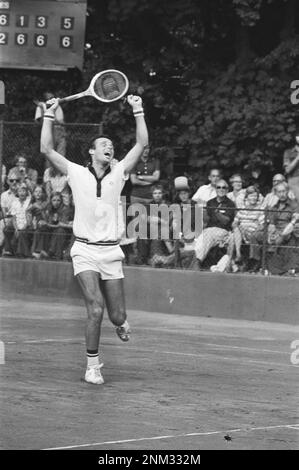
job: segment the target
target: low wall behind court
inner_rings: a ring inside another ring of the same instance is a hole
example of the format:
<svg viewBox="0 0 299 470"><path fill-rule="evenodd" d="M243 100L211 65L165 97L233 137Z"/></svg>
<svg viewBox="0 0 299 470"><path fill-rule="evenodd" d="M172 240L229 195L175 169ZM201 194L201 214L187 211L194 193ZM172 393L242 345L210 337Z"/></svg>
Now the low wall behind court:
<svg viewBox="0 0 299 470"><path fill-rule="evenodd" d="M294 324L298 324L299 312L299 278L286 278L275 276L266 276L239 274L225 274L139 267L125 267L126 306L130 309L174 314L277 322ZM41 297L71 299L83 303L79 285L73 276L72 263L0 258L0 293L2 297L8 294L24 295L29 294Z"/></svg>

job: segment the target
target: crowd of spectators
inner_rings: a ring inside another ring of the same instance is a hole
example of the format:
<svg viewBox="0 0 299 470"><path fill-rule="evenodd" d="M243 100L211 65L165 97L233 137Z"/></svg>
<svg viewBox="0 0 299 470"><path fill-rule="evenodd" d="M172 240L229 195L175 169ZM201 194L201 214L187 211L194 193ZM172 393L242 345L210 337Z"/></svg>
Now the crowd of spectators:
<svg viewBox="0 0 299 470"><path fill-rule="evenodd" d="M247 181L241 173L234 173L225 179L218 168L212 168L207 177L208 183L192 189L186 175L173 178L172 188L167 187L161 179L159 160L151 157L150 149L146 148L140 161L128 179L129 191L125 189L127 207L122 207L123 222L121 244L126 256L126 263L159 267L179 267L196 270L209 270L213 272L264 272L295 275L299 268L299 211L298 206L299 188L299 136L294 147L284 153L284 174L275 174L272 179L272 188L268 193L259 182L259 173L255 171ZM11 168L2 167L2 184L0 226L0 251L2 256L54 260L69 260L73 240L72 227L74 212L71 191L66 177L47 163L42 175L28 166L28 159L25 154L21 153L16 156ZM145 236L128 237L126 227L133 218L126 215L128 204L143 204L146 208L144 220L148 228ZM64 134L58 131L57 146L65 150ZM178 212L158 210L174 203ZM164 229L168 230L169 237L161 236ZM37 105L36 119L40 119L39 105ZM64 116L59 115L56 120L61 123ZM153 216L151 209L153 204L157 208Z"/></svg>

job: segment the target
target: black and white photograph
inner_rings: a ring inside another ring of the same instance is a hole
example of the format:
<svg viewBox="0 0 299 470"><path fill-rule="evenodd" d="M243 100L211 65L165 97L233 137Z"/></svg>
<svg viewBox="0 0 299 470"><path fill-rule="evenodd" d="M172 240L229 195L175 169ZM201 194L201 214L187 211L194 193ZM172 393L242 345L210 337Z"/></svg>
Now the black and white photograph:
<svg viewBox="0 0 299 470"><path fill-rule="evenodd" d="M250 456L231 451L299 451L299 2L295 0L0 0L0 451L45 451L49 462L61 463L62 455L68 463L125 468L163 465L208 466L235 462L240 468ZM32 459L42 459L42 454L34 452Z"/></svg>

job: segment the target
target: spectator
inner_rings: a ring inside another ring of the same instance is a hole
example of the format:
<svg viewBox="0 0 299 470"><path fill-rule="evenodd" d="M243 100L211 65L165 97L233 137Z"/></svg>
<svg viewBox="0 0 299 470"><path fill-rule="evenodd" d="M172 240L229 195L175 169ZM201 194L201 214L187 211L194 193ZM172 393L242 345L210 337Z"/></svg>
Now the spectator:
<svg viewBox="0 0 299 470"><path fill-rule="evenodd" d="M289 149L285 150L283 157L283 165L287 179L287 181L289 188L294 194L297 201L299 202L299 129L296 133L295 138L294 147Z"/></svg>
<svg viewBox="0 0 299 470"><path fill-rule="evenodd" d="M55 112L54 130L53 134L54 138L54 149L59 153L65 157L66 151L66 133L64 123L64 114L61 106L58 106ZM54 98L54 94L47 90L44 94L44 101L35 101L36 106L35 115L35 121L42 123L43 119L44 111L44 105L49 99Z"/></svg>
<svg viewBox="0 0 299 470"><path fill-rule="evenodd" d="M279 183L276 187L276 193L278 197L278 202L273 206L272 210L269 214L269 224L267 234L267 242L270 246L270 251L275 252L277 247L286 243L290 237L290 233L284 229L292 222L294 213L297 212L298 203L294 200L291 200L288 196L289 189L287 183ZM250 250L250 259L252 263L252 270L256 271L260 268L261 254L261 245L264 240L265 234L264 230L257 230L252 236Z"/></svg>
<svg viewBox="0 0 299 470"><path fill-rule="evenodd" d="M131 174L130 177L133 187L131 195L131 203L149 203L152 199L152 189L153 185L159 181L160 177L160 167L159 160L154 158L149 158L150 149L148 145L144 150L143 154L140 160Z"/></svg>
<svg viewBox="0 0 299 470"><path fill-rule="evenodd" d="M250 161L248 165L246 167L249 172L247 177L246 179L247 187L250 186L256 186L259 191L260 195L262 195L262 196L268 192L270 188L268 186L268 170L263 166Z"/></svg>
<svg viewBox="0 0 299 470"><path fill-rule="evenodd" d="M52 193L54 193L58 192L63 194L64 193L69 191L68 186L67 180L67 176L62 174L59 170L52 165L48 165L50 166L45 170L43 178L43 182L44 182L48 200L50 200Z"/></svg>
<svg viewBox="0 0 299 470"><path fill-rule="evenodd" d="M210 170L208 178L210 182L210 184L200 186L199 188L194 195L193 194L192 200L197 203L205 206L208 201L216 197L217 193L216 188L217 183L221 177L220 170L215 168Z"/></svg>
<svg viewBox="0 0 299 470"><path fill-rule="evenodd" d="M40 222L45 220L45 213L47 206L47 197L46 192L43 186L38 185L35 189L32 196L30 204L27 210L27 218L30 228L33 232L33 240L31 252L32 252L32 257L38 259L40 255L36 251L36 240L35 233L40 224Z"/></svg>
<svg viewBox="0 0 299 470"><path fill-rule="evenodd" d="M261 208L264 209L271 209L274 205L278 203L278 198L276 192L276 188L278 184L283 183L286 181L284 175L280 174L275 174L273 177L272 184L273 184L271 192L268 193L265 197L262 204ZM288 194L290 199L295 199L295 195L294 194L290 189Z"/></svg>
<svg viewBox="0 0 299 470"><path fill-rule="evenodd" d="M72 206L67 207L63 205L61 193L53 193L49 204L45 212L45 218L38 222L34 240L34 253L38 254L40 258L45 258L62 259L65 247L70 238L73 219L74 211Z"/></svg>
<svg viewBox="0 0 299 470"><path fill-rule="evenodd" d="M12 220L10 214L11 208L14 201L18 200L17 195L18 184L20 183L20 177L18 171L10 170L8 174L7 180L9 189L1 194L0 201L1 210L0 231L0 245L2 248L4 241L4 228L7 226L12 225Z"/></svg>
<svg viewBox="0 0 299 470"><path fill-rule="evenodd" d="M226 195L228 191L228 185L226 181L222 179L217 181L216 191L217 196L207 202L206 211L207 209L207 226L196 240L195 245L196 256L199 261L199 265L201 266L212 247L219 246L224 246L228 244L231 235L232 225L235 215L236 205Z"/></svg>
<svg viewBox="0 0 299 470"><path fill-rule="evenodd" d="M175 212L172 222L172 229L175 234L180 233L182 238L175 243L179 242L177 245L177 259L183 268L198 270L198 264L195 254L194 243L196 232L196 226L195 212L198 208L195 202L192 201L190 197L191 191L186 177L183 176L175 178L174 184L177 191L177 196L175 200L179 205L180 209L180 214ZM175 251L167 255L156 255L153 260L153 264L156 266L164 266L171 267L175 266L176 258Z"/></svg>
<svg viewBox="0 0 299 470"><path fill-rule="evenodd" d="M157 259L161 256L166 256L173 252L174 250L172 243L168 240L162 239L162 235L161 230L164 226L169 233L171 223L171 219L168 215L168 210L167 213L167 217L165 220L163 217L163 205L166 209L165 200L165 196L162 185L154 185L152 191L152 200L148 208L148 232L150 236L153 231L157 231L157 238L155 239L150 238L148 241L148 254L151 265L156 265ZM151 214L151 208L154 207L158 215ZM162 212L158 211L162 208Z"/></svg>
<svg viewBox="0 0 299 470"><path fill-rule="evenodd" d="M231 176L230 180L229 180L233 189L232 191L227 194L227 197L234 202L237 208L244 207L244 200L246 191L247 190L242 187L243 185L243 180L241 175L237 173Z"/></svg>
<svg viewBox="0 0 299 470"><path fill-rule="evenodd" d="M38 172L35 170L28 167L28 160L24 153L19 153L15 158L15 165L16 166L11 169L17 172L18 172L21 183L25 183L32 193L37 183L38 177Z"/></svg>
<svg viewBox="0 0 299 470"><path fill-rule="evenodd" d="M12 225L7 225L4 229L4 234L5 238L4 243L4 249L3 256L9 256L14 255L20 257L27 257L31 255L30 248L30 235L28 230L29 226L27 215L27 209L30 203L30 192L26 183L20 183L17 190L18 197L12 204L10 212L12 216Z"/></svg>
<svg viewBox="0 0 299 470"><path fill-rule="evenodd" d="M244 202L244 209L238 211L235 217L233 224L233 251L235 248L236 254L235 261L240 262L241 258L241 245L243 241L246 244L250 244L252 236L256 231L259 227L262 214L260 210L261 206L259 200L259 193L258 189L254 186L249 186L246 190Z"/></svg>

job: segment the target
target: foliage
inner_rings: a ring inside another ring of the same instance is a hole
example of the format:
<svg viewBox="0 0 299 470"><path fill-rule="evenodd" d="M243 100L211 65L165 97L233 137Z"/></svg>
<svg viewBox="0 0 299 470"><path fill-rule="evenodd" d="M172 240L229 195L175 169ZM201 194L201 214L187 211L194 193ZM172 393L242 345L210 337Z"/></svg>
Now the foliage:
<svg viewBox="0 0 299 470"><path fill-rule="evenodd" d="M275 169L280 169L283 150L290 145L296 122L297 108L290 103L290 82L297 78L299 47L296 21L290 27L290 18L298 18L299 8L293 0L159 0L89 0L84 70L54 73L20 71L16 74L9 70L1 72L1 77L8 85L6 118L12 120L33 120L33 97L39 97L47 87L61 94L72 93L87 87L92 76L100 70L112 67L120 69L128 75L130 82L130 91L141 94L144 100L152 146L163 158L174 159L176 147L183 147L192 165L204 168L215 163L227 169L238 169L259 164ZM98 104L91 97L64 106L67 120L74 122L102 122L104 131L116 140L119 154L123 154L133 142L133 120L129 109L122 103L105 106Z"/></svg>

